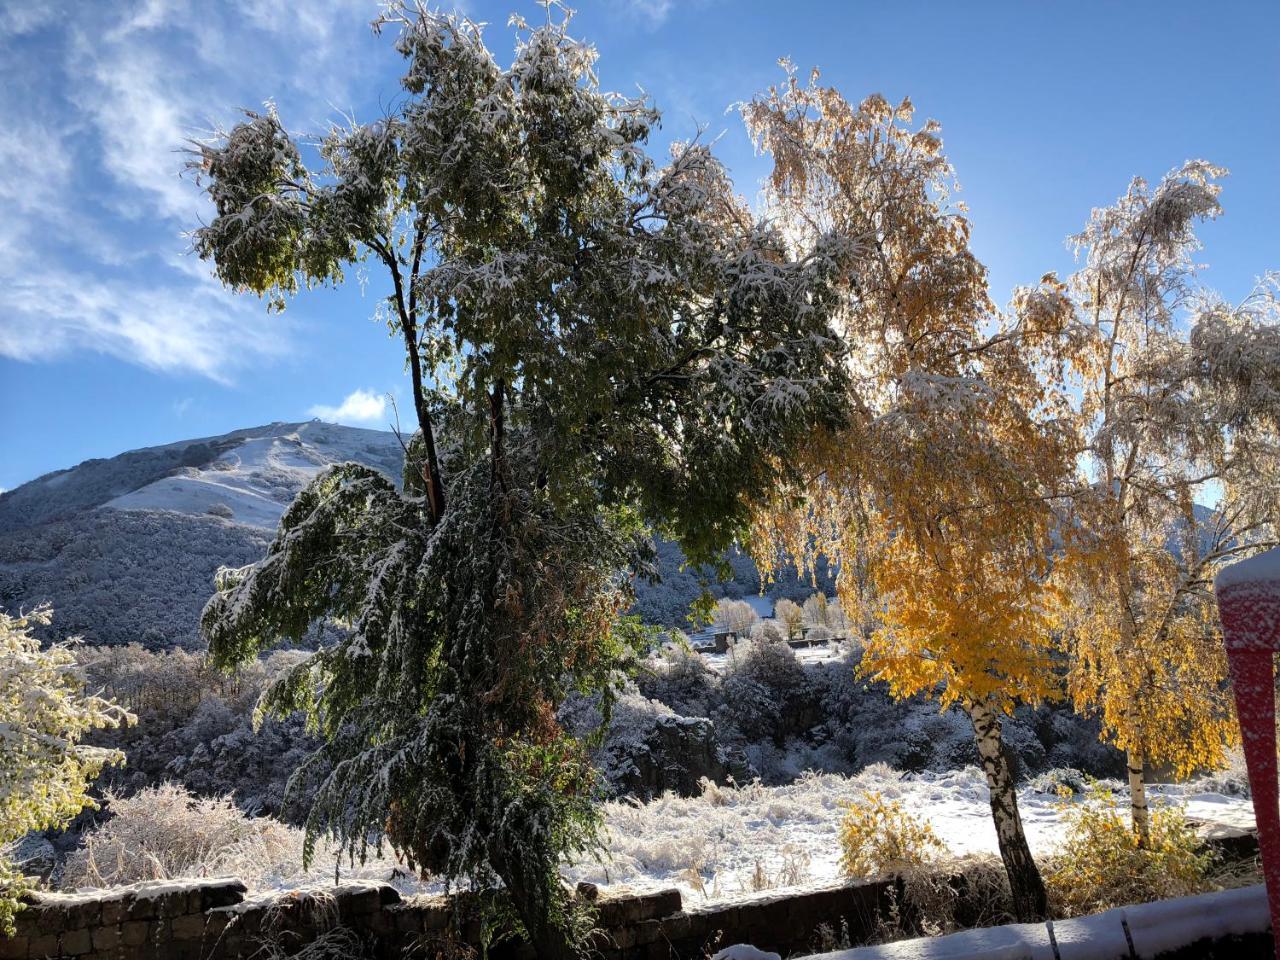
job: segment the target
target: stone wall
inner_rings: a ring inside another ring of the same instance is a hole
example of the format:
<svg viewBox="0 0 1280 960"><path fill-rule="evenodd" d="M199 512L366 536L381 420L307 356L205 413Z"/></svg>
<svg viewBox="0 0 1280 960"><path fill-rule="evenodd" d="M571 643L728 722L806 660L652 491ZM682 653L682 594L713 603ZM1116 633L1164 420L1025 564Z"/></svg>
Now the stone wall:
<svg viewBox="0 0 1280 960"><path fill-rule="evenodd" d="M78 958L82 960L220 960L253 955L268 941L292 951L339 927L361 938L371 956L392 958L416 947L416 956L434 957L450 942L480 943L479 921L454 921L453 908L467 913L465 900L425 897L402 898L392 886L354 883L250 898L243 883L230 878L192 881L143 883L93 894L40 894L18 915L16 936L0 940L0 960L43 960L47 958ZM804 952L818 946L817 927L847 928L852 942L864 941L889 903L893 882L836 884L795 894L759 895L729 904L685 910L678 890L665 890L642 894L598 896L598 951L607 960L640 960L702 957L724 945L745 941L784 953ZM525 958L531 954L523 944L509 942L491 950L491 957Z"/></svg>
<svg viewBox="0 0 1280 960"><path fill-rule="evenodd" d="M0 939L0 960L43 960L48 957L93 960L222 960L254 955L268 942L289 953L338 928L360 939L368 956L390 960L406 954L426 958L456 954L445 947L481 943L482 930L466 897L404 897L385 884L350 882L327 887L250 897L241 881L225 878L146 883L88 894L39 894L16 918L16 936ZM578 891L597 904L598 953L602 960L683 960L705 957L728 945L745 942L785 956L814 952L824 943L820 929L849 944L868 943L882 918L906 900L896 880L862 883L836 883L799 892L758 894L729 903L686 907L676 889L639 894L600 892L585 884ZM1209 837L1208 844L1231 858L1252 856L1256 849L1256 836L1238 830L1237 835ZM980 912L957 877L957 920L973 923ZM524 944L510 941L489 950L494 960L524 960L532 955ZM1140 907L1134 917L1165 916L1191 907L1172 901ZM981 938L1016 929L1008 927L973 934ZM1249 929L1240 932L1269 940L1269 934ZM1067 924L1102 923L1101 916ZM909 916L900 917L905 927L918 929ZM1251 904L1258 893L1236 894Z"/></svg>

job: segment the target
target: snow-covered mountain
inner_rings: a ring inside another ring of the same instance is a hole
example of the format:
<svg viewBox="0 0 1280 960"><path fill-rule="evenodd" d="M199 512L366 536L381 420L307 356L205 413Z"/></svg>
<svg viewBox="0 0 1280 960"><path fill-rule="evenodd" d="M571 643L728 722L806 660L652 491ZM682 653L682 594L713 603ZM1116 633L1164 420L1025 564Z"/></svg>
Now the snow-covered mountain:
<svg viewBox="0 0 1280 960"><path fill-rule="evenodd" d="M77 634L94 643L142 642L157 647L198 645L197 619L212 590L213 575L220 565L242 565L262 557L284 509L311 478L328 465L352 460L374 467L399 482L404 454L398 438L390 432L354 428L317 421L273 424L137 450L50 473L0 495L0 608L13 611L51 601L56 615L51 635ZM638 585L637 611L647 622L688 627L686 616L702 585L696 573L686 569L678 544L658 541L659 562L663 583ZM753 599L766 614L777 597L805 598L815 587L791 573L768 585L768 599L759 598L760 577L750 558L735 550L727 556L733 579L713 587L713 594ZM830 594L833 585L824 575L818 585Z"/></svg>
<svg viewBox="0 0 1280 960"><path fill-rule="evenodd" d="M301 423L273 423L226 434L137 450L50 473L0 496L0 606L16 611L46 601L54 603L56 634L80 633L89 641L112 643L142 641L155 646L195 645L197 617L212 589L212 575L219 565L247 563L261 556L285 507L308 481L327 465L353 460L372 466L399 480L403 452L394 434L313 421Z"/></svg>

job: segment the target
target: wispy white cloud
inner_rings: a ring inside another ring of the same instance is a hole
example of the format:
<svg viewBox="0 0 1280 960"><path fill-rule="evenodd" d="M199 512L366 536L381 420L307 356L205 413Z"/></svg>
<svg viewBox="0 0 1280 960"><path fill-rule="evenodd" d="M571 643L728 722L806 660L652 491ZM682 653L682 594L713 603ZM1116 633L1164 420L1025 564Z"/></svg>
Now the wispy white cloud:
<svg viewBox="0 0 1280 960"><path fill-rule="evenodd" d="M371 6L346 0L317 0L302 10L258 0L206 5L187 0L141 0L75 7L0 4L0 226L0 355L33 362L84 352L102 353L155 370L193 373L221 381L287 352L290 325L266 313L260 302L228 294L210 277L208 266L187 255L183 233L211 213L196 184L180 177L183 144L219 123L235 121L234 108L277 95L282 111L317 129L334 111L361 68L350 49L367 37Z"/></svg>
<svg viewBox="0 0 1280 960"><path fill-rule="evenodd" d="M6 316L0 328L0 355L34 363L83 352L100 353L163 372L193 372L223 383L252 360L284 353L286 321L274 316L264 323L259 307L241 301L211 283L144 288L125 282L102 281L88 274L28 270L0 279L0 309Z"/></svg>
<svg viewBox="0 0 1280 960"><path fill-rule="evenodd" d="M656 28L666 22L675 6L674 0L619 0L620 4L624 9L652 27Z"/></svg>
<svg viewBox="0 0 1280 960"><path fill-rule="evenodd" d="M328 421L347 424L367 424L382 421L386 419L387 400L386 396L358 388L350 394L337 406L331 406L320 404L312 406L307 412L312 416Z"/></svg>

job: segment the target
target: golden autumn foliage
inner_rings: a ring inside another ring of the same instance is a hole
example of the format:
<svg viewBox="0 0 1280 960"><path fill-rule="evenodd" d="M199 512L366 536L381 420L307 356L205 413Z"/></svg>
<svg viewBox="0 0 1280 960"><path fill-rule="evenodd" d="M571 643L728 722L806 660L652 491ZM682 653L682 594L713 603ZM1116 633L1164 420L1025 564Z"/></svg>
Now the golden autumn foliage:
<svg viewBox="0 0 1280 960"><path fill-rule="evenodd" d="M814 438L797 453L812 481L790 499L792 510L771 510L759 516L757 545L765 566L776 559L771 548L811 561L821 554L840 561L839 594L850 614L862 615L868 602L880 623L867 648L865 670L903 696L937 689L945 703L981 697L1005 709L1019 699L1035 701L1051 692L1051 605L1047 600L1048 557L1054 520L1050 497L1069 472L1066 458L1072 441L1056 414L1063 408L1039 374L1062 311L1045 305L1056 290L1024 291L1016 317L1001 316L988 297L985 268L971 255L964 209L948 204L955 183L933 120L913 129L910 101L893 107L876 95L854 108L832 89L799 83L793 72L784 84L744 108L758 145L775 157L769 200L792 232L836 234L853 247L842 322L854 372L847 425L840 432Z"/></svg>
<svg viewBox="0 0 1280 960"><path fill-rule="evenodd" d="M1208 873L1215 860L1179 807L1160 807L1152 813L1148 840L1141 843L1111 790L1095 787L1081 803L1064 802L1064 821L1068 831L1045 878L1059 916L1078 916L1130 904L1190 895L1210 889Z"/></svg>
<svg viewBox="0 0 1280 960"><path fill-rule="evenodd" d="M872 878L924 865L936 860L946 852L946 848L927 822L911 814L900 800L885 797L878 792L868 791L858 800L849 804L840 826L841 870L848 876L859 878Z"/></svg>
<svg viewBox="0 0 1280 960"><path fill-rule="evenodd" d="M988 295L986 270L969 249L970 228L962 207L951 203L955 180L934 121L913 128L910 100L895 107L876 94L855 107L813 75L806 86L789 70L787 80L743 108L756 145L775 159L768 197L774 215L797 242L842 245L849 251L839 320L849 356L851 381L844 427L812 438L794 453L808 480L757 517L755 551L766 573L784 554L811 568L820 555L838 564L837 593L852 619L878 621L862 659L863 675L885 681L897 697L925 693L969 711L993 795L993 813L1021 918L1044 914L1045 898L1019 822L1011 772L1001 747L999 717L1021 702L1034 703L1055 692L1054 637L1056 603L1047 577L1057 521L1054 504L1070 481L1075 441L1055 376L1071 311L1061 284L1051 277L1016 296L1011 314L998 311Z"/></svg>
<svg viewBox="0 0 1280 960"><path fill-rule="evenodd" d="M1077 398L1072 413L1081 442L1078 487L1064 532L1067 547L1055 568L1069 663L1068 688L1078 709L1101 716L1105 737L1127 753L1136 832L1146 835L1145 768L1165 766L1179 775L1218 765L1237 734L1227 682L1226 664L1211 585L1220 566L1277 542L1276 474L1280 460L1280 315L1275 276L1265 278L1246 300L1234 306L1195 284L1196 225L1220 215L1221 168L1193 159L1151 186L1137 178L1113 205L1096 210L1074 242L1084 262L1069 286L1076 318L1061 343L1063 388Z"/></svg>

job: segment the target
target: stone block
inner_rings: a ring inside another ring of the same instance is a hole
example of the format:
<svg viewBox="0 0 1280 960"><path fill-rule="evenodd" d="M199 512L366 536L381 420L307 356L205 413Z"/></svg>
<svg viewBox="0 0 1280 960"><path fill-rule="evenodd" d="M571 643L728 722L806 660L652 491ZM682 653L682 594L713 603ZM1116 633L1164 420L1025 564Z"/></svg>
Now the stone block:
<svg viewBox="0 0 1280 960"><path fill-rule="evenodd" d="M631 928L633 937L633 945L637 946L649 944L661 939L663 935L663 925L661 921L656 919L641 920Z"/></svg>
<svg viewBox="0 0 1280 960"><path fill-rule="evenodd" d="M689 915L682 912L664 919L662 926L666 938L671 941L683 940L692 936L694 927L692 919Z"/></svg>
<svg viewBox="0 0 1280 960"><path fill-rule="evenodd" d="M191 891L177 891L159 896L156 916L161 919L173 919L185 915L189 912L188 907L188 901Z"/></svg>
<svg viewBox="0 0 1280 960"><path fill-rule="evenodd" d="M16 924L19 931L24 932L29 936L35 936L41 934L54 934L63 932L67 927L68 913L58 909L41 906L36 906L23 911L17 915Z"/></svg>
<svg viewBox="0 0 1280 960"><path fill-rule="evenodd" d="M206 919L204 915L199 913L193 913L174 918L170 924L171 936L173 940L198 940L204 937L206 929Z"/></svg>
<svg viewBox="0 0 1280 960"><path fill-rule="evenodd" d="M156 897L132 897L125 900L125 920L152 920L158 916L159 903Z"/></svg>
<svg viewBox="0 0 1280 960"><path fill-rule="evenodd" d="M88 928L65 932L61 938L61 951L64 955L75 957L90 953L93 948L91 934Z"/></svg>
<svg viewBox="0 0 1280 960"><path fill-rule="evenodd" d="M109 951L117 949L121 943L121 926L104 927L100 926L92 930L92 946L95 951Z"/></svg>
<svg viewBox="0 0 1280 960"><path fill-rule="evenodd" d="M47 960L58 957L60 953L59 936L55 934L46 934L28 940L28 956L33 960Z"/></svg>
<svg viewBox="0 0 1280 960"><path fill-rule="evenodd" d="M67 905L64 912L63 925L64 930L83 928L93 928L101 925L103 900L85 897L75 899Z"/></svg>
<svg viewBox="0 0 1280 960"><path fill-rule="evenodd" d="M152 922L144 920L126 921L120 928L120 939L122 946L127 949L140 947L149 941Z"/></svg>
<svg viewBox="0 0 1280 960"><path fill-rule="evenodd" d="M247 891L247 886L239 880L226 880L213 884L203 885L200 890L200 910L205 911L222 907L232 906L243 902Z"/></svg>
<svg viewBox="0 0 1280 960"><path fill-rule="evenodd" d="M367 914L378 910L382 905L380 890L374 887L367 888L341 889L336 893L337 904L340 916L344 917Z"/></svg>
<svg viewBox="0 0 1280 960"><path fill-rule="evenodd" d="M118 925L126 919L128 911L127 901L121 898L116 898L103 901L101 909L101 924L106 925Z"/></svg>

